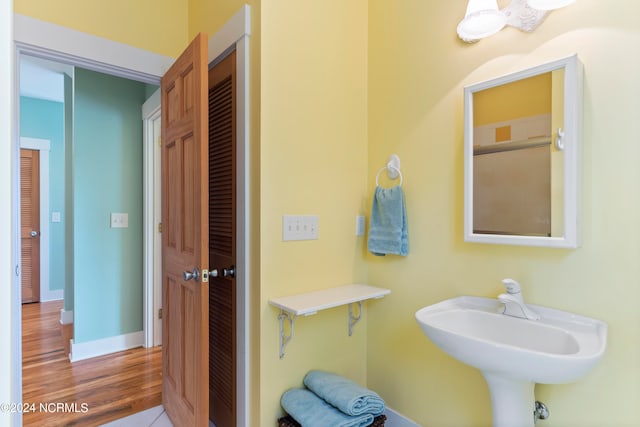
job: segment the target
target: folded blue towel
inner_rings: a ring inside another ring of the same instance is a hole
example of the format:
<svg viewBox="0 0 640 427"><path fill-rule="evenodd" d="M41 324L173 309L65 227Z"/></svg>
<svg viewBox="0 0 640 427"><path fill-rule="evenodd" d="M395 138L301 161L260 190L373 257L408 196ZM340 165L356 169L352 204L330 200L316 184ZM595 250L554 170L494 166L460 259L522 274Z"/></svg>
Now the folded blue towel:
<svg viewBox="0 0 640 427"><path fill-rule="evenodd" d="M368 240L368 249L372 254L382 256L389 254L393 254L405 256L408 254L408 244L407 221L403 190L401 186L398 186L387 189L377 186L374 194L372 207Z"/></svg>
<svg viewBox="0 0 640 427"><path fill-rule="evenodd" d="M303 383L312 391L317 395L346 414L351 415L371 414L375 417L381 414L385 411L385 402L378 394L359 385L348 379L338 375L322 371L314 370L306 374Z"/></svg>
<svg viewBox="0 0 640 427"><path fill-rule="evenodd" d="M312 392L306 389L297 388L286 391L281 398L281 403L284 410L296 420L303 427L364 427L372 424L374 417L370 414L365 414L357 416L351 416L341 412L317 396Z"/></svg>

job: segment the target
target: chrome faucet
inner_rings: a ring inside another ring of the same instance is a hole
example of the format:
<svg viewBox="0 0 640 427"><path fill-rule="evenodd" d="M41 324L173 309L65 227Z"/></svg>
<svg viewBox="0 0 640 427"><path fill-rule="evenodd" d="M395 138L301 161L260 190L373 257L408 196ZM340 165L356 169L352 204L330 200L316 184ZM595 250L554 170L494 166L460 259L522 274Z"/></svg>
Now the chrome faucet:
<svg viewBox="0 0 640 427"><path fill-rule="evenodd" d="M503 314L515 317L531 320L539 320L540 316L533 310L524 303L519 283L512 279L502 279L502 282L506 289L506 294L500 294L497 299L504 304Z"/></svg>

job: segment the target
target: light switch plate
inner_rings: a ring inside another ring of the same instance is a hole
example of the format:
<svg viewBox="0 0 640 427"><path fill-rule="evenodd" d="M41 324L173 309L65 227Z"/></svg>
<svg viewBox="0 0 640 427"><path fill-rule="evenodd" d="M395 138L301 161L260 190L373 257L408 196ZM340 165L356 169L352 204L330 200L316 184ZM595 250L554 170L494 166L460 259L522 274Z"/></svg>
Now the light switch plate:
<svg viewBox="0 0 640 427"><path fill-rule="evenodd" d="M53 223L57 223L61 222L61 213L59 212L52 212L51 215L51 222Z"/></svg>
<svg viewBox="0 0 640 427"><path fill-rule="evenodd" d="M128 214L126 213L111 213L110 220L110 224L111 228L128 228Z"/></svg>
<svg viewBox="0 0 640 427"><path fill-rule="evenodd" d="M356 217L356 236L363 236L365 233L365 225L366 223L365 216L359 215L357 216Z"/></svg>
<svg viewBox="0 0 640 427"><path fill-rule="evenodd" d="M284 215L282 225L282 241L318 240L318 215Z"/></svg>

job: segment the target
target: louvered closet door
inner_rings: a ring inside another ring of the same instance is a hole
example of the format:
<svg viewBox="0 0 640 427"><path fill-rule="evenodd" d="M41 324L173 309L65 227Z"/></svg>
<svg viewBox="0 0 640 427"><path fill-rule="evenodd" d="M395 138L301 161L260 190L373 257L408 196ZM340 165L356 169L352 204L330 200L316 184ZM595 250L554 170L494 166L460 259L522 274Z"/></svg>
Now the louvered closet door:
<svg viewBox="0 0 640 427"><path fill-rule="evenodd" d="M236 323L235 319L236 283L235 277L236 259L236 152L235 51L209 71L209 240L210 270L218 269L218 277L210 277L209 312L209 382L210 418L217 427L234 427L236 423Z"/></svg>
<svg viewBox="0 0 640 427"><path fill-rule="evenodd" d="M40 220L39 159L39 151L24 149L20 149L21 218L21 273L22 303L35 302L40 300Z"/></svg>

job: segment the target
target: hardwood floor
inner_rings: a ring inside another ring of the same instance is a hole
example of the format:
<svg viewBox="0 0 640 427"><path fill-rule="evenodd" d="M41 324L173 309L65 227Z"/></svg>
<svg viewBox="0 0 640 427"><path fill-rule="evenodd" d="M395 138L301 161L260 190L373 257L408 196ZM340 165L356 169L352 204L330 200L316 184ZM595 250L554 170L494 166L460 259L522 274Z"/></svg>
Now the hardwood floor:
<svg viewBox="0 0 640 427"><path fill-rule="evenodd" d="M22 305L23 333L22 345L23 359L23 404L34 404L34 412L23 413L23 425L28 426L97 426L156 406L161 405L162 374L161 347L133 349L113 354L71 363L65 353L59 317L62 301Z"/></svg>

